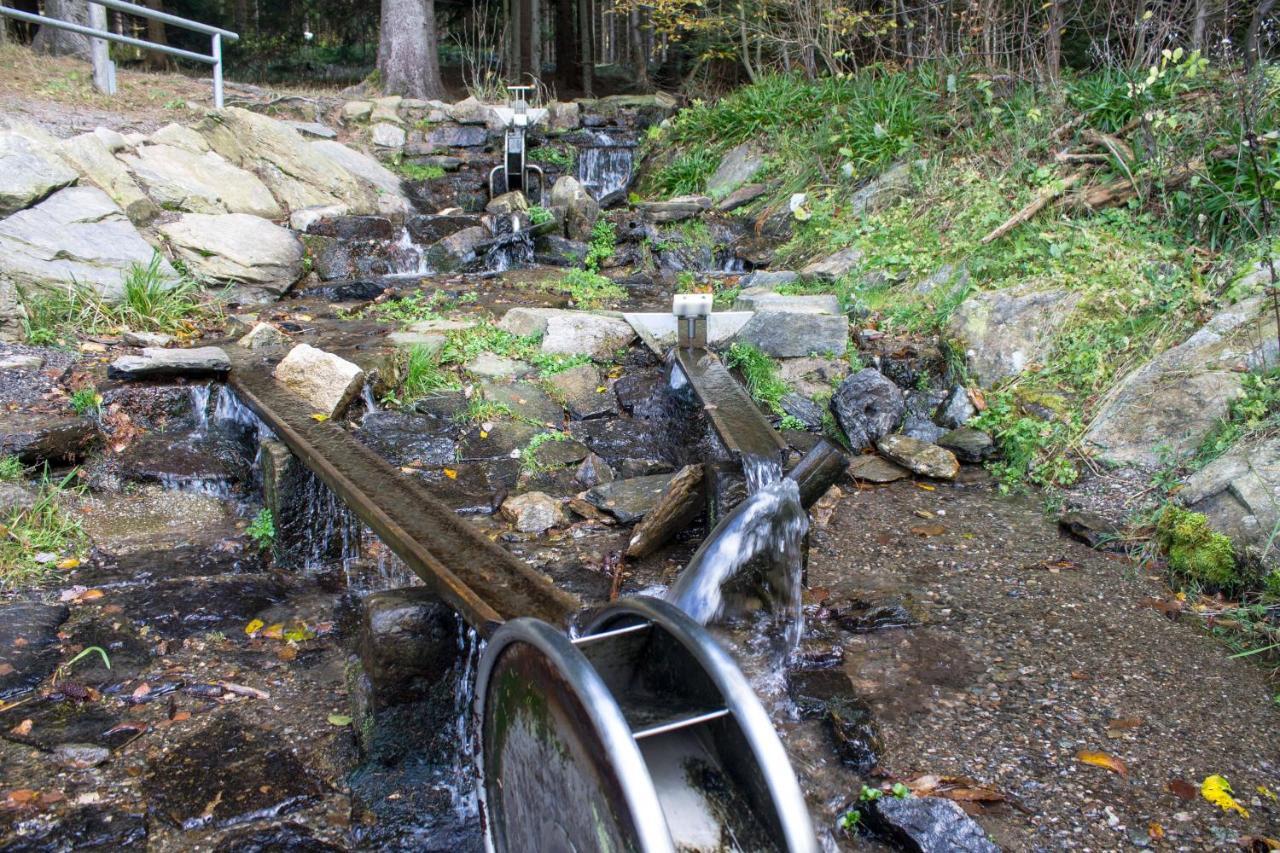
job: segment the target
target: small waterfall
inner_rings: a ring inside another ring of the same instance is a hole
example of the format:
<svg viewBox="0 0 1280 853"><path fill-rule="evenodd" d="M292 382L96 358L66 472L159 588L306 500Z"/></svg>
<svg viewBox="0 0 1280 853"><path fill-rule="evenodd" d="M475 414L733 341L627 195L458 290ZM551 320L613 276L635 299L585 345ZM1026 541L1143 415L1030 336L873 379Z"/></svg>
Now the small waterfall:
<svg viewBox="0 0 1280 853"><path fill-rule="evenodd" d="M302 520L296 544L303 569L314 570L338 560L346 570L361 555L363 525L351 510L318 478L308 471L302 490L299 510Z"/></svg>
<svg viewBox="0 0 1280 853"><path fill-rule="evenodd" d="M374 396L371 383L366 381L362 388L361 395L362 401L366 408L366 412L373 413L381 410Z"/></svg>
<svg viewBox="0 0 1280 853"><path fill-rule="evenodd" d="M632 144L622 142L602 131L591 133L591 144L580 149L578 160L578 181L603 205L624 199L631 182L634 162L634 149Z"/></svg>
<svg viewBox="0 0 1280 853"><path fill-rule="evenodd" d="M256 435L259 442L263 440L275 440L276 436L254 411L243 404L233 391L226 386L220 386L212 419L216 422L239 426L245 431Z"/></svg>
<svg viewBox="0 0 1280 853"><path fill-rule="evenodd" d="M785 622L785 637L788 653L798 646L803 630L802 592L803 540L808 530L808 517L801 504L798 483L781 475L781 465L773 461L747 459L743 462L750 495L721 521L702 544L667 595L667 599L701 624L707 624L724 614L724 586L738 575L757 557L765 559L768 584L786 606L777 610L777 620Z"/></svg>
<svg viewBox="0 0 1280 853"><path fill-rule="evenodd" d="M459 629L458 642L461 663L455 695L454 707L457 747L452 760L454 784L449 788L455 815L461 822L479 815L479 798L477 784L478 771L473 759L476 754L474 712L476 669L485 645L474 628L470 627L458 616Z"/></svg>
<svg viewBox="0 0 1280 853"><path fill-rule="evenodd" d="M396 242L388 244L388 250L387 262L389 275L424 275L433 272L427 261L426 254L422 246L414 242L408 229L402 227Z"/></svg>
<svg viewBox="0 0 1280 853"><path fill-rule="evenodd" d="M510 269L532 265L534 260L534 245L532 237L528 230L513 229L505 233L499 233L490 243L484 255L484 268L491 272L504 272Z"/></svg>
<svg viewBox="0 0 1280 853"><path fill-rule="evenodd" d="M209 424L208 407L212 389L211 385L192 386L189 390L190 405L196 433L202 435L207 431Z"/></svg>

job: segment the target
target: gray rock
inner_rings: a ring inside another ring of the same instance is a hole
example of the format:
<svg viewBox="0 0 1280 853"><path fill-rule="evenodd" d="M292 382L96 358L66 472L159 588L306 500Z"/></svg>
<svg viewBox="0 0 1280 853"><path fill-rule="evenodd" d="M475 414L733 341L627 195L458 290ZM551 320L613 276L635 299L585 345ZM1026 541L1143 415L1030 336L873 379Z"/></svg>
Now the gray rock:
<svg viewBox="0 0 1280 853"><path fill-rule="evenodd" d="M637 333L645 344L658 355L663 356L678 342L677 319L669 312L624 312L623 317ZM744 311L716 311L711 314L708 323L708 347L719 348L729 344L753 317L753 313Z"/></svg>
<svg viewBox="0 0 1280 853"><path fill-rule="evenodd" d="M15 410L0 412L0 456L15 455L24 465L34 465L47 461L57 464L80 458L99 435L95 420L83 416L59 413L46 413Z"/></svg>
<svg viewBox="0 0 1280 853"><path fill-rule="evenodd" d="M914 163L901 163L895 164L864 186L854 192L849 201L849 208L856 216L875 213L892 205L912 191L912 169L924 169L927 165L927 161L918 161Z"/></svg>
<svg viewBox="0 0 1280 853"><path fill-rule="evenodd" d="M976 415L976 410L966 389L963 385L955 384L942 404L935 413L935 420L940 426L950 430L957 429L965 425L970 419Z"/></svg>
<svg viewBox="0 0 1280 853"><path fill-rule="evenodd" d="M38 497L35 491L20 483L0 482L0 518L8 518L13 512L29 509L37 503Z"/></svg>
<svg viewBox="0 0 1280 853"><path fill-rule="evenodd" d="M981 463L995 453L994 441L988 433L969 427L961 427L945 433L935 441L938 445L951 451L961 461L969 463Z"/></svg>
<svg viewBox="0 0 1280 853"><path fill-rule="evenodd" d="M289 337L278 328L268 323L260 323L255 324L245 335L238 339L238 345L252 350L269 349L286 346L289 342Z"/></svg>
<svg viewBox="0 0 1280 853"><path fill-rule="evenodd" d="M396 239L399 231L386 216L354 216L339 214L323 214L310 220L304 229L308 233L342 240L363 241L387 241Z"/></svg>
<svg viewBox="0 0 1280 853"><path fill-rule="evenodd" d="M153 145L168 145L184 149L199 154L207 152L211 150L208 144L200 134L191 128L175 123L171 123L150 134L148 141ZM131 147L122 138L120 146L112 151L126 149ZM99 128L94 134L103 129Z"/></svg>
<svg viewBox="0 0 1280 853"><path fill-rule="evenodd" d="M54 154L42 152L39 142L15 131L0 131L0 217L5 217L41 201L57 190L76 181L78 175Z"/></svg>
<svg viewBox="0 0 1280 853"><path fill-rule="evenodd" d="M588 244L579 240L574 240L555 234L537 236L535 243L535 262L551 266L572 267L580 267L584 262L589 250Z"/></svg>
<svg viewBox="0 0 1280 853"><path fill-rule="evenodd" d="M575 101L553 101L548 106L548 125L554 131L565 131L574 130L580 127L581 121L580 105Z"/></svg>
<svg viewBox="0 0 1280 853"><path fill-rule="evenodd" d="M1192 454L1215 424L1228 415L1229 405L1240 393L1242 378L1240 369L1275 363L1274 343L1276 335L1274 319L1263 297L1255 297L1221 311L1184 342L1160 354L1122 379L1098 412L1084 439L1096 450L1099 457L1111 463L1153 468L1161 465L1161 446L1178 457Z"/></svg>
<svg viewBox="0 0 1280 853"><path fill-rule="evenodd" d="M541 492L534 491L511 497L504 501L501 508L503 516L513 523L518 531L526 533L541 534L550 528L564 526L567 522L561 501Z"/></svg>
<svg viewBox="0 0 1280 853"><path fill-rule="evenodd" d="M1065 513L1057 519L1060 530L1092 548L1099 549L1115 549L1123 547L1124 533L1119 527L1100 515L1086 511L1074 510Z"/></svg>
<svg viewBox="0 0 1280 853"><path fill-rule="evenodd" d="M545 335L549 318L568 312L563 309L515 307L509 310L497 324L499 328L514 335L525 337L536 335Z"/></svg>
<svg viewBox="0 0 1280 853"><path fill-rule="evenodd" d="M1000 848L989 840L985 831L954 802L941 798L912 796L901 799L890 796L884 796L871 802L867 810L867 824L876 832L890 839L904 850L914 853L1000 853Z"/></svg>
<svg viewBox="0 0 1280 853"><path fill-rule="evenodd" d="M856 271L860 268L864 253L857 246L849 246L823 258L806 265L800 272L807 277L818 277L831 279L838 278L852 272Z"/></svg>
<svg viewBox="0 0 1280 853"><path fill-rule="evenodd" d="M719 200L715 205L715 209L721 212L731 212L748 204L766 193L768 189L767 185L754 183L744 185L729 193Z"/></svg>
<svg viewBox="0 0 1280 853"><path fill-rule="evenodd" d="M36 290L63 289L70 280L91 289L109 301L117 301L123 294L123 279L134 266L147 267L156 252L139 234L123 213L105 193L94 187L68 187L57 192L36 206L0 220L0 281L8 280L14 286ZM162 261L159 268L162 275L177 278L176 273L167 261Z"/></svg>
<svg viewBox="0 0 1280 853"><path fill-rule="evenodd" d="M364 372L358 366L335 355L304 344L298 344L273 370L274 377L300 398L315 412L334 418L340 417L360 392L364 383Z"/></svg>
<svg viewBox="0 0 1280 853"><path fill-rule="evenodd" d="M471 96L445 108L451 120L464 125L487 125L493 120L492 109L473 96Z"/></svg>
<svg viewBox="0 0 1280 853"><path fill-rule="evenodd" d="M616 476L613 470L606 461L595 453L589 453L582 461L575 473L575 480L583 486L588 488L614 481Z"/></svg>
<svg viewBox="0 0 1280 853"><path fill-rule="evenodd" d="M342 108L341 115L344 122L358 122L367 121L370 117L372 113L374 105L368 101L351 101L344 104Z"/></svg>
<svg viewBox="0 0 1280 853"><path fill-rule="evenodd" d="M631 325L623 320L585 312L563 311L547 318L546 331L541 344L541 351L550 354L586 354L599 361L610 361L617 350L628 345L637 337Z"/></svg>
<svg viewBox="0 0 1280 853"><path fill-rule="evenodd" d="M565 234L571 239L585 242L590 240L593 226L600 216L600 206L576 178L566 175L560 177L552 187L550 198L551 207L565 210Z"/></svg>
<svg viewBox="0 0 1280 853"><path fill-rule="evenodd" d="M780 294L762 287L743 288L735 300L733 309L743 311L780 311L790 313L803 313L841 315L839 298L833 294L793 295Z"/></svg>
<svg viewBox="0 0 1280 853"><path fill-rule="evenodd" d="M961 304L948 322L947 331L965 354L969 372L982 387L989 388L1022 372L1027 366L1044 358L1052 345L1055 334L1073 313L1081 298L1080 294L1060 289L1037 290L1021 286L1013 290L985 292L970 297Z"/></svg>
<svg viewBox="0 0 1280 853"><path fill-rule="evenodd" d="M217 347L204 347L188 349L171 349L148 347L143 349L141 355L129 355L118 358L108 367L108 375L114 378L137 379L159 376L175 376L220 374L230 370L231 364L225 352Z"/></svg>
<svg viewBox="0 0 1280 853"><path fill-rule="evenodd" d="M59 142L59 152L64 160L76 168L84 178L104 191L125 213L132 222L139 225L146 225L160 213L159 208L147 195L134 179L125 166L103 141L100 135L95 132L82 134Z"/></svg>
<svg viewBox="0 0 1280 853"><path fill-rule="evenodd" d="M376 146L386 148L402 148L406 141L406 134L404 129L398 125L383 121L372 126L370 136L371 142Z"/></svg>
<svg viewBox="0 0 1280 853"><path fill-rule="evenodd" d="M362 213L405 214L413 212L413 206L402 192L400 178L373 158L348 146L333 140L313 140L308 144L311 151L327 162L337 166L356 178L365 182L373 188L376 200L372 208L358 204L345 205L349 212Z"/></svg>
<svg viewBox="0 0 1280 853"><path fill-rule="evenodd" d="M471 361L464 365L464 369L474 376L481 378L491 378L495 379L516 377L525 375L530 372L531 368L527 363L486 352L481 354Z"/></svg>
<svg viewBox="0 0 1280 853"><path fill-rule="evenodd" d="M730 149L722 158L716 170L707 182L707 193L714 199L722 199L755 177L766 165L765 153L753 143L747 142Z"/></svg>
<svg viewBox="0 0 1280 853"><path fill-rule="evenodd" d="M558 428L564 422L564 409L539 386L529 382L517 382L509 383L487 382L480 389L485 400L507 407L516 418Z"/></svg>
<svg viewBox="0 0 1280 853"><path fill-rule="evenodd" d="M1272 538L1280 520L1280 438L1265 438L1261 440L1239 444L1189 477L1177 495L1178 500L1192 510L1203 513L1212 528L1228 536L1236 547L1238 554L1257 561L1269 570L1280 566L1280 551Z"/></svg>
<svg viewBox="0 0 1280 853"><path fill-rule="evenodd" d="M491 237L489 231L482 226L471 226L455 232L431 245L426 252L427 262L436 270L442 272L451 272L476 259L476 249Z"/></svg>
<svg viewBox="0 0 1280 853"><path fill-rule="evenodd" d="M711 207L712 199L706 196L682 196L663 201L648 201L638 204L638 210L654 223L663 223L676 222L696 217Z"/></svg>
<svg viewBox="0 0 1280 853"><path fill-rule="evenodd" d="M546 381L556 394L562 398L572 417L579 419L586 419L619 413L616 396L602 378L598 370L593 365L580 365L550 376Z"/></svg>
<svg viewBox="0 0 1280 853"><path fill-rule="evenodd" d="M811 399L830 397L837 387L849 374L849 363L843 359L833 359L817 357L784 359L779 362L779 377L799 393Z"/></svg>
<svg viewBox="0 0 1280 853"><path fill-rule="evenodd" d="M283 294L302 276L304 248L300 240L289 230L262 218L245 214L185 214L158 227L175 251L196 274L205 279L237 284L251 292L261 293L269 298Z"/></svg>
<svg viewBox="0 0 1280 853"><path fill-rule="evenodd" d="M854 457L847 468L847 472L853 479L881 484L893 482L910 476L910 472L904 468L875 454L867 454Z"/></svg>
<svg viewBox="0 0 1280 853"><path fill-rule="evenodd" d="M162 348L167 347L176 340L173 336L165 333L129 330L124 332L122 339L126 345L137 347L143 347Z"/></svg>
<svg viewBox="0 0 1280 853"><path fill-rule="evenodd" d="M954 296L962 289L968 286L971 277L967 268L963 266L957 267L951 264L943 264L932 275L916 283L913 287L914 292L923 296L932 294L941 289L945 291L937 302Z"/></svg>
<svg viewBox="0 0 1280 853"><path fill-rule="evenodd" d="M386 341L397 348L403 348L422 347L429 353L433 354L441 349L446 341L445 335L436 333L427 333L411 331L397 331L389 333L386 337Z"/></svg>
<svg viewBox="0 0 1280 853"><path fill-rule="evenodd" d="M496 196L489 201L485 208L486 212L495 215L504 216L519 212L528 211L529 203L523 192L516 190Z"/></svg>
<svg viewBox="0 0 1280 853"><path fill-rule="evenodd" d="M362 669L372 684L379 705L388 706L415 699L450 672L458 656L456 615L424 586L373 592L363 600L363 616L357 643Z"/></svg>
<svg viewBox="0 0 1280 853"><path fill-rule="evenodd" d="M283 217L283 211L264 182L255 175L230 163L213 151L197 154L185 149L166 145L148 145L140 147L135 155L122 155L120 159L127 166L155 204L164 209L208 214L241 213L272 219Z"/></svg>
<svg viewBox="0 0 1280 853"><path fill-rule="evenodd" d="M397 125L402 122L399 112L400 107L404 100L401 95L391 95L373 99L373 106L370 117L370 122L385 122Z"/></svg>
<svg viewBox="0 0 1280 853"><path fill-rule="evenodd" d="M106 747L93 744L73 743L63 743L54 747L52 755L55 761L62 766L71 769L86 769L98 766L107 762L111 756L111 750Z"/></svg>
<svg viewBox="0 0 1280 853"><path fill-rule="evenodd" d="M842 315L836 315L774 310L770 309L757 312L737 334L737 340L752 344L768 355L778 357L800 357L818 354L844 355L848 346L848 320Z"/></svg>
<svg viewBox="0 0 1280 853"><path fill-rule="evenodd" d="M905 412L905 403L901 390L873 368L866 368L844 380L832 398L831 405L842 428L855 450L870 446L897 428Z"/></svg>
<svg viewBox="0 0 1280 853"><path fill-rule="evenodd" d="M405 222L405 226L414 242L420 244L432 244L463 230L468 228L481 226L481 220L479 216L463 214L436 214L432 215L419 215L408 217Z"/></svg>
<svg viewBox="0 0 1280 853"><path fill-rule="evenodd" d="M11 280L0 274L0 341L17 341L25 339L24 321L27 316L24 308L19 300L17 289Z"/></svg>
<svg viewBox="0 0 1280 853"><path fill-rule="evenodd" d="M228 161L261 177L277 200L289 209L339 204L346 205L352 213L373 213L379 211L379 195L373 184L356 176L340 164L322 154L315 146L338 144L326 141L309 142L287 125L270 117L236 107L208 113L197 129L213 149Z"/></svg>
<svg viewBox="0 0 1280 853"><path fill-rule="evenodd" d="M602 483L588 490L583 498L593 506L613 516L622 524L631 524L637 522L652 510L669 486L675 474L659 474Z"/></svg>
<svg viewBox="0 0 1280 853"><path fill-rule="evenodd" d="M42 356L31 354L12 354L5 356L0 356L0 370L29 371L39 370L45 364Z"/></svg>
<svg viewBox="0 0 1280 853"><path fill-rule="evenodd" d="M69 616L69 608L64 604L49 605L33 602L0 603L0 662L9 665L0 676L0 701L5 701L36 688L44 679L54 671L59 662L57 630Z"/></svg>
<svg viewBox="0 0 1280 853"><path fill-rule="evenodd" d="M959 471L959 464L954 454L936 445L927 443L901 434L886 435L876 442L877 449L890 460L905 467L915 473L937 479L953 480Z"/></svg>
<svg viewBox="0 0 1280 853"><path fill-rule="evenodd" d="M757 290L762 292L775 290L779 287L797 282L801 278L798 272L787 270L770 271L766 270L755 270L745 276L740 280L739 285L743 291Z"/></svg>
<svg viewBox="0 0 1280 853"><path fill-rule="evenodd" d="M476 148L485 146L489 139L489 132L486 127L476 126L442 126L431 129L425 136L425 143L429 150L444 150L456 148Z"/></svg>
<svg viewBox="0 0 1280 853"><path fill-rule="evenodd" d="M286 121L285 124L304 136L322 139L336 139L337 135L336 131L324 124L317 122Z"/></svg>

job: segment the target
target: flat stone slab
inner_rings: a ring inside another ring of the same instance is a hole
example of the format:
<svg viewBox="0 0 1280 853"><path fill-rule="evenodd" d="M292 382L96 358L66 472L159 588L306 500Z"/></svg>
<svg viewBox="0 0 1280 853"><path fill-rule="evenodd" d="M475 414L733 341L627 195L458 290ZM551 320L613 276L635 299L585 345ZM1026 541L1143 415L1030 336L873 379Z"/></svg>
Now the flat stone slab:
<svg viewBox="0 0 1280 853"><path fill-rule="evenodd" d="M418 346L425 348L428 352L433 354L442 348L446 339L444 335L409 331L396 331L388 334L386 340L394 346L401 348L410 348Z"/></svg>
<svg viewBox="0 0 1280 853"><path fill-rule="evenodd" d="M464 365L465 370L475 376L483 378L510 378L525 375L531 371L531 367L525 362L507 358L486 352Z"/></svg>
<svg viewBox="0 0 1280 853"><path fill-rule="evenodd" d="M159 376L177 376L218 374L228 372L231 367L229 358L221 348L205 347L186 349L174 349L145 347L140 355L123 356L112 362L107 371L111 378L138 379Z"/></svg>
<svg viewBox="0 0 1280 853"><path fill-rule="evenodd" d="M754 345L767 355L778 357L803 357L818 354L844 355L848 347L849 325L847 318L837 315L769 309L758 311L738 333L738 339Z"/></svg>
<svg viewBox="0 0 1280 853"><path fill-rule="evenodd" d="M869 454L855 457L850 463L847 469L848 474L855 479L881 484L893 482L910 476L910 472L906 469L877 455Z"/></svg>
<svg viewBox="0 0 1280 853"><path fill-rule="evenodd" d="M491 382L483 384L481 390L485 400L508 407L514 416L544 424L559 426L564 421L564 409L540 387L528 382L500 383Z"/></svg>
<svg viewBox="0 0 1280 853"><path fill-rule="evenodd" d="M953 480L959 470L959 463L954 454L948 450L901 434L895 434L884 437L877 442L877 449L892 461L901 465L918 474L938 479Z"/></svg>
<svg viewBox="0 0 1280 853"><path fill-rule="evenodd" d="M624 312L623 317L632 327L645 345L660 355L665 355L678 341L677 321L673 314L665 312ZM752 318L752 311L711 312L708 322L708 345L712 347L727 345Z"/></svg>
<svg viewBox="0 0 1280 853"><path fill-rule="evenodd" d="M643 202L638 206L640 212L656 223L677 222L697 216L711 207L712 199L707 196L682 196L663 201L655 201Z"/></svg>
<svg viewBox="0 0 1280 853"><path fill-rule="evenodd" d="M741 291L734 303L734 311L781 311L791 313L809 313L837 315L841 314L839 298L834 294L791 295L787 294L780 294L770 290L753 288Z"/></svg>
<svg viewBox="0 0 1280 853"><path fill-rule="evenodd" d="M666 491L675 474L657 474L600 484L587 491L584 497L586 501L597 508L614 516L621 524L631 524L640 520L653 509Z"/></svg>
<svg viewBox="0 0 1280 853"><path fill-rule="evenodd" d="M577 419L586 419L618 413L618 406L616 396L594 366L589 364L584 364L551 376L546 381L564 401L572 416Z"/></svg>

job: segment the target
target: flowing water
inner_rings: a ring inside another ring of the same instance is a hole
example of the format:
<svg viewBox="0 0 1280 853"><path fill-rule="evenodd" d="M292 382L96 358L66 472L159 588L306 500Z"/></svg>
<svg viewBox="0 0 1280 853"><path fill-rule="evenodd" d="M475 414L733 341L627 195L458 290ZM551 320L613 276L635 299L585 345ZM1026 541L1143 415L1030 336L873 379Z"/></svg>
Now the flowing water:
<svg viewBox="0 0 1280 853"><path fill-rule="evenodd" d="M578 161L578 181L602 204L608 204L623 197L630 185L634 163L634 144L603 131L592 131L590 140L592 144L579 150Z"/></svg>

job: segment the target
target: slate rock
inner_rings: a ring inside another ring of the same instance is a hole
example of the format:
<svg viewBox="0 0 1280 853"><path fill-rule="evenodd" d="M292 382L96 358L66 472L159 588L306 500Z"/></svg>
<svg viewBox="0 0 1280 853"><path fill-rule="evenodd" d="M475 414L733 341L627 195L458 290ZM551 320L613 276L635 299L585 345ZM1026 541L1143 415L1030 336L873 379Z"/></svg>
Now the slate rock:
<svg viewBox="0 0 1280 853"><path fill-rule="evenodd" d="M383 121L372 125L370 132L370 141L377 147L398 149L404 146L407 138L405 130L398 125Z"/></svg>
<svg viewBox="0 0 1280 853"><path fill-rule="evenodd" d="M604 483L612 482L616 477L613 470L604 459L594 453L588 453L578 467L575 473L575 480L581 485L588 488Z"/></svg>
<svg viewBox="0 0 1280 853"><path fill-rule="evenodd" d="M527 363L485 352L464 365L464 369L476 377L496 379L509 378L526 375L530 372L531 368Z"/></svg>
<svg viewBox="0 0 1280 853"><path fill-rule="evenodd" d="M656 223L664 223L677 222L698 216L711 207L712 199L707 196L690 195L676 197L661 201L646 201L639 204L638 208L647 218Z"/></svg>
<svg viewBox="0 0 1280 853"><path fill-rule="evenodd" d="M517 458L533 437L544 430L540 427L517 421L499 421L486 430L482 425L475 426L463 436L459 451L460 460L465 462Z"/></svg>
<svg viewBox="0 0 1280 853"><path fill-rule="evenodd" d="M454 272L477 258L477 248L490 239L490 231L481 225L467 227L452 233L428 247L426 254L427 261L437 272Z"/></svg>
<svg viewBox="0 0 1280 853"><path fill-rule="evenodd" d="M780 310L770 307L758 311L737 334L737 339L752 344L768 355L781 358L800 357L821 354L843 355L848 348L849 325L845 316L802 311Z"/></svg>
<svg viewBox="0 0 1280 853"><path fill-rule="evenodd" d="M550 195L550 203L552 207L564 211L565 235L572 240L586 242L591 239L592 229L600 214L600 205L576 178L567 175L559 177L553 186Z"/></svg>
<svg viewBox="0 0 1280 853"><path fill-rule="evenodd" d="M240 213L213 215L188 213L158 227L178 256L198 275L206 279L233 284L242 289L257 293L259 299L273 298L286 292L303 274L304 245L293 232L261 217Z"/></svg>
<svg viewBox="0 0 1280 853"><path fill-rule="evenodd" d="M464 229L481 226L481 220L478 215L460 214L434 214L409 216L405 222L405 227L414 242L420 244L433 244Z"/></svg>
<svg viewBox="0 0 1280 853"><path fill-rule="evenodd" d="M666 491L675 474L659 474L655 475L617 480L595 486L586 492L584 499L593 506L613 516L622 524L631 524L639 521L652 510Z"/></svg>
<svg viewBox="0 0 1280 853"><path fill-rule="evenodd" d="M373 240L393 240L397 237L396 229L388 217L369 215L358 216L342 215L322 215L306 226L306 233L346 240L368 241ZM427 217L413 217L418 219Z"/></svg>
<svg viewBox="0 0 1280 853"><path fill-rule="evenodd" d="M5 217L40 201L59 189L75 182L78 176L52 152L43 153L39 142L14 131L0 131L0 217Z"/></svg>
<svg viewBox="0 0 1280 853"><path fill-rule="evenodd" d="M832 279L841 277L860 268L864 254L857 246L850 246L835 252L821 259L814 261L802 268L801 272L805 277Z"/></svg>
<svg viewBox="0 0 1280 853"><path fill-rule="evenodd" d="M561 436L558 440L547 441L539 446L533 453L534 461L544 469L558 469L573 465L580 462L591 454L589 449L584 445L573 439Z"/></svg>
<svg viewBox="0 0 1280 853"><path fill-rule="evenodd" d="M708 180L706 185L708 194L715 199L723 199L756 176L766 165L766 153L753 143L747 142L734 147L724 154L716 170Z"/></svg>
<svg viewBox="0 0 1280 853"><path fill-rule="evenodd" d="M44 359L41 355L16 353L0 357L0 371L33 371L38 370L44 365Z"/></svg>
<svg viewBox="0 0 1280 853"><path fill-rule="evenodd" d="M734 211L746 205L764 195L768 190L768 185L757 183L751 183L742 186L726 195L715 204L715 210L726 213Z"/></svg>
<svg viewBox="0 0 1280 853"><path fill-rule="evenodd" d="M206 214L243 213L270 219L280 218L284 212L262 180L246 170L233 165L215 152L194 153L188 149L166 145L140 146L135 153L120 158L157 206L165 210L176 210Z"/></svg>
<svg viewBox="0 0 1280 853"><path fill-rule="evenodd" d="M128 379L140 379L161 376L197 376L226 373L231 367L230 361L224 350L217 347L205 347L186 349L174 349L145 347L140 355L129 355L118 358L108 367L108 375L113 378Z"/></svg>
<svg viewBox="0 0 1280 853"><path fill-rule="evenodd" d="M892 796L883 796L871 802L866 810L868 827L911 853L999 853L1000 848L988 839L987 833L953 801L932 797L908 797L900 799Z"/></svg>
<svg viewBox="0 0 1280 853"><path fill-rule="evenodd" d="M434 593L423 587L408 587L371 593L364 600L363 614L357 642L361 665L373 688L376 706L385 707L418 698L434 683L447 675L455 665L458 655L457 616Z"/></svg>
<svg viewBox="0 0 1280 853"><path fill-rule="evenodd" d="M856 480L863 480L869 482L881 484L893 482L910 476L910 472L906 469L875 454L855 456L846 469L848 474Z"/></svg>
<svg viewBox="0 0 1280 853"><path fill-rule="evenodd" d="M1081 294L1061 289L1036 290L1028 285L1010 290L977 293L961 303L948 322L947 332L964 353L970 374L985 389L1022 372L1028 365L1041 360L1047 355L1058 332L1080 302Z"/></svg>
<svg viewBox="0 0 1280 853"><path fill-rule="evenodd" d="M1064 513L1058 520L1059 530L1093 548L1111 550L1123 545L1124 533L1119 527L1100 515L1088 511L1075 510Z"/></svg>
<svg viewBox="0 0 1280 853"><path fill-rule="evenodd" d="M289 337L274 325L260 322L255 324L248 332L237 341L238 345L251 350L270 349L287 346L289 342Z"/></svg>
<svg viewBox="0 0 1280 853"><path fill-rule="evenodd" d="M538 385L528 382L514 382L510 383L486 382L481 389L484 400L508 407L514 416L523 420L531 420L540 424L558 426L564 421L564 409Z"/></svg>
<svg viewBox="0 0 1280 853"><path fill-rule="evenodd" d="M899 426L905 411L905 402L901 389L873 368L865 368L843 381L832 398L831 406L852 447L857 450L871 445Z"/></svg>
<svg viewBox="0 0 1280 853"><path fill-rule="evenodd" d="M571 415L576 419L586 419L617 414L618 408L616 396L594 366L588 364L577 366L553 375L546 380L555 393L563 399Z"/></svg>
<svg viewBox="0 0 1280 853"><path fill-rule="evenodd" d="M12 455L17 457L26 465L35 465L47 460L56 463L80 459L98 436L98 427L92 418L71 414L16 411L0 411L0 456Z"/></svg>
<svg viewBox="0 0 1280 853"><path fill-rule="evenodd" d="M425 144L429 150L435 151L454 148L476 148L485 146L489 139L489 132L487 128L480 126L446 126L432 128L425 136Z"/></svg>
<svg viewBox="0 0 1280 853"><path fill-rule="evenodd" d="M355 435L364 443L397 466L407 465L414 462L427 466L443 466L456 461L457 443L447 431L451 426L444 427L435 419L388 410L365 413Z"/></svg>
<svg viewBox="0 0 1280 853"><path fill-rule="evenodd" d="M546 330L541 345L541 351L548 354L586 354L599 361L610 361L617 350L630 344L636 337L634 329L625 321L611 317L583 312L563 311L547 318Z"/></svg>
<svg viewBox="0 0 1280 853"><path fill-rule="evenodd" d="M876 442L877 448L884 456L918 474L938 479L954 479L959 470L959 463L953 453L946 449L899 434L885 436Z"/></svg>
<svg viewBox="0 0 1280 853"><path fill-rule="evenodd" d="M579 267L584 261L589 250L588 243L571 239L555 234L537 236L535 240L535 262L551 266L566 267Z"/></svg>
<svg viewBox="0 0 1280 853"><path fill-rule="evenodd" d="M143 348L147 347L158 348L165 348L174 342L175 338L171 335L159 332L137 331L130 330L123 333L122 340L126 345Z"/></svg>
<svg viewBox="0 0 1280 853"><path fill-rule="evenodd" d="M935 440L939 446L949 450L962 462L973 463L983 462L995 452L994 441L988 433L969 427L961 427L944 434Z"/></svg>
<svg viewBox="0 0 1280 853"><path fill-rule="evenodd" d="M947 430L953 430L964 426L977 413L967 390L963 385L957 384L952 387L947 397L935 413L935 422Z"/></svg>
<svg viewBox="0 0 1280 853"><path fill-rule="evenodd" d="M814 430L821 429L823 421L824 409L808 398L797 393L791 392L783 396L779 401L780 406L786 414L798 419L808 428Z"/></svg>

